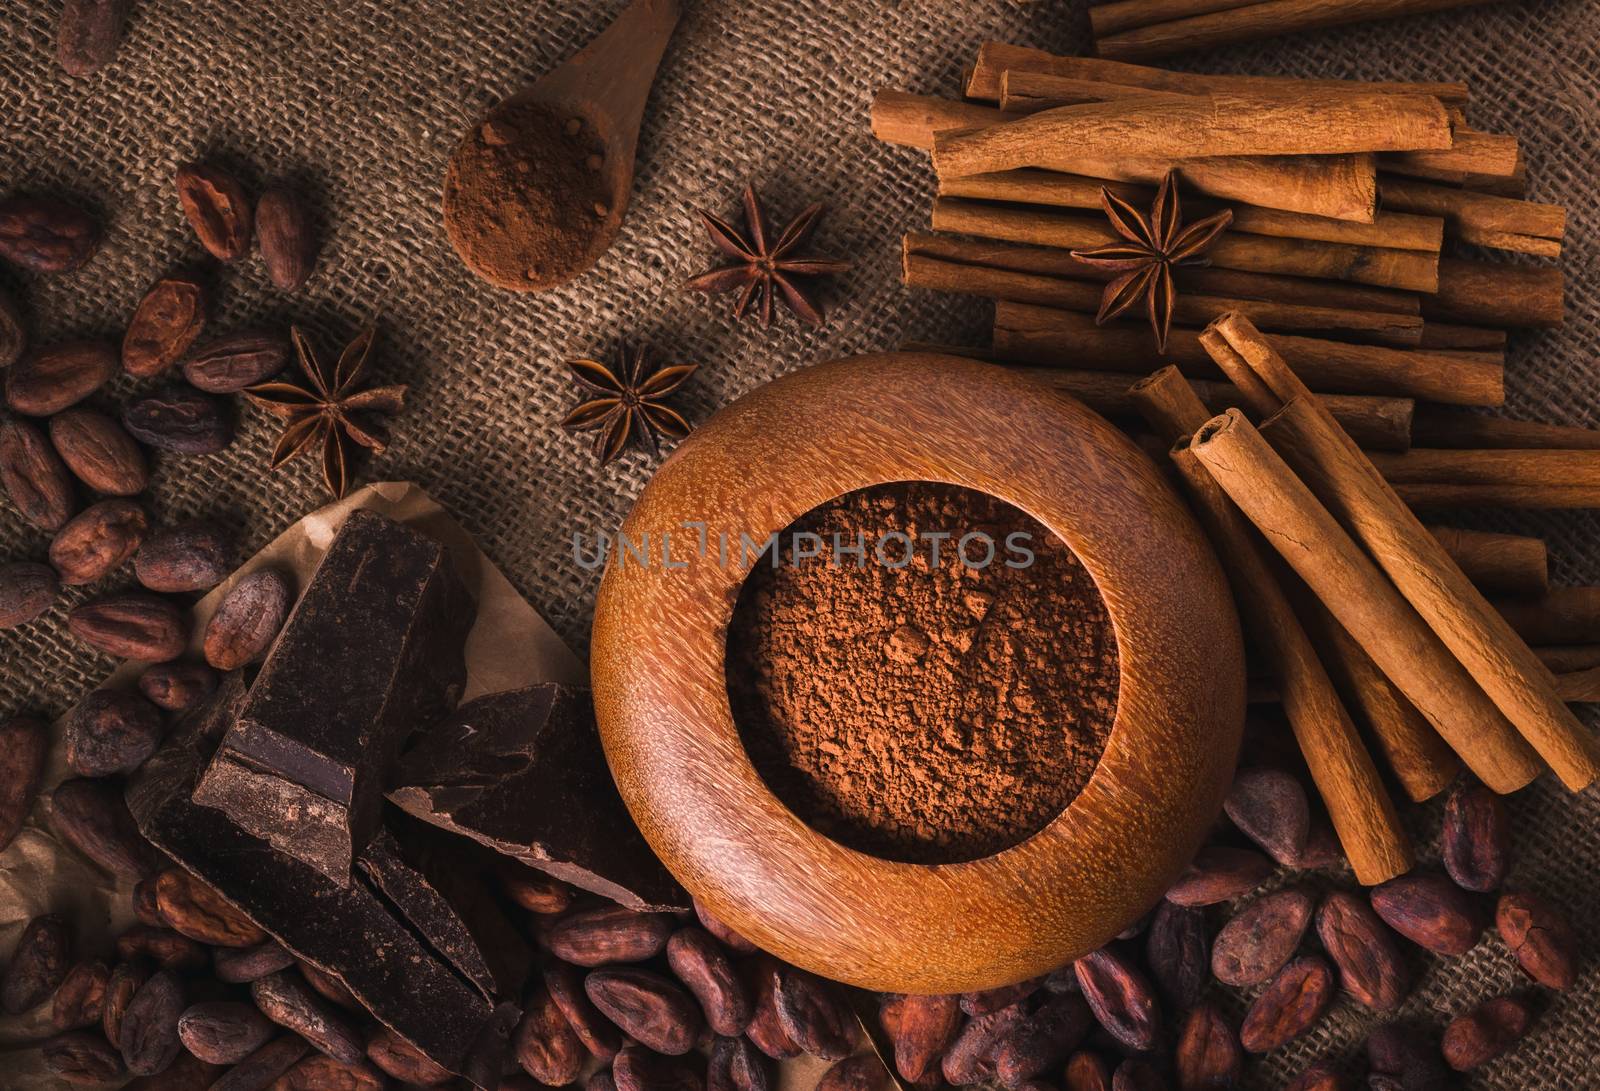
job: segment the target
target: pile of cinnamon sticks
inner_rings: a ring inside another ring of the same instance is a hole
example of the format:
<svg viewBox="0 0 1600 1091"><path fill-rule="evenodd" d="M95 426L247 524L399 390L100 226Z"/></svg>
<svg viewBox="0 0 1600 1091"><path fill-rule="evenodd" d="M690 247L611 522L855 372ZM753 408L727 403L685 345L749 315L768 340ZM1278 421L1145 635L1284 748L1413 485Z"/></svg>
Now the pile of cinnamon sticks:
<svg viewBox="0 0 1600 1091"><path fill-rule="evenodd" d="M1358 878L1372 884L1409 870L1412 855L1365 737L1410 800L1436 796L1463 766L1499 792L1517 790L1548 767L1575 791L1600 776L1600 748L1565 703L1600 699L1600 588L1550 589L1542 540L1422 525L1414 512L1447 507L1600 508L1600 431L1493 417L1481 410L1503 404L1507 330L1561 324L1563 276L1554 264L1446 256L1456 242L1545 259L1560 257L1565 210L1523 199L1524 170L1516 138L1469 128L1467 86L1194 75L994 44L983 46L961 101L880 91L872 120L880 139L932 151L939 186L930 231L905 236L906 284L993 298L996 306L992 343L972 350L931 347L1026 367L1168 450L1219 547L1272 676L1254 696L1282 702ZM1141 317L1096 325L1107 271L1072 256L1116 238L1099 205L1103 185L1141 207L1173 168L1191 217L1230 207L1234 224L1209 253L1210 267L1175 269L1180 292L1165 354Z"/></svg>

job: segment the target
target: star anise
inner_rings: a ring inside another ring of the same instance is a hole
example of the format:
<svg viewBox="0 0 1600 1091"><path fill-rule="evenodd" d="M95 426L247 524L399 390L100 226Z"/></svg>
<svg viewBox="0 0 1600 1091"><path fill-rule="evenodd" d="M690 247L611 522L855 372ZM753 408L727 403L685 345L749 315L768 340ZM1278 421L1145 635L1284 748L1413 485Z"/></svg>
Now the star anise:
<svg viewBox="0 0 1600 1091"><path fill-rule="evenodd" d="M814 325L824 324L824 311L801 278L836 275L849 269L851 263L832 259L797 256L796 251L807 240L825 210L825 205L813 204L793 219L770 245L766 217L754 188L748 184L742 194L747 231L741 232L721 218L701 210L700 215L714 245L736 263L719 267L689 279L685 288L710 294L739 291L733 310L734 319L742 318L753 306L758 306L762 325L770 327L776 295L799 317Z"/></svg>
<svg viewBox="0 0 1600 1091"><path fill-rule="evenodd" d="M345 496L349 481L349 465L357 445L376 453L384 450L388 438L378 417L399 413L408 387L400 384L359 390L368 365L375 329L366 328L346 347L331 371L322 364L303 332L291 326L291 336L304 382L277 380L253 386L244 391L251 401L284 419L284 428L270 460L273 469L320 445L324 482L336 499Z"/></svg>
<svg viewBox="0 0 1600 1091"><path fill-rule="evenodd" d="M1211 247L1232 222L1233 212L1228 209L1190 225L1183 226L1175 172L1168 172L1160 185L1148 218L1119 196L1101 187L1102 206L1114 229L1127 241L1071 253L1078 260L1122 273L1107 284L1095 322L1100 325L1145 300L1159 351L1165 352L1176 301L1176 290L1172 270L1179 266L1207 264L1201 255Z"/></svg>
<svg viewBox="0 0 1600 1091"><path fill-rule="evenodd" d="M594 360L581 359L568 363L574 379L597 396L575 407L561 423L570 432L596 431L594 451L603 466L613 460L632 442L658 456L661 436L682 440L692 428L683 416L664 403L699 367L693 364L661 366L651 364L649 348L641 345L631 351L623 345L621 371Z"/></svg>

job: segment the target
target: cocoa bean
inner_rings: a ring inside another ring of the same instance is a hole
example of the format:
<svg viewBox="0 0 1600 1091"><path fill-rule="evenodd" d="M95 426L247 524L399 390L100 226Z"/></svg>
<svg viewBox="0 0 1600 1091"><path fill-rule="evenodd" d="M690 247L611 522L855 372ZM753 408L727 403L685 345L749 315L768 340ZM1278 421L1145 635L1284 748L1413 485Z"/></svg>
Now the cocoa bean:
<svg viewBox="0 0 1600 1091"><path fill-rule="evenodd" d="M1498 889L1503 882L1510 867L1511 850L1509 826L1504 806L1499 796L1477 781L1463 780L1452 789L1446 803L1441 834L1441 857L1447 873L1457 885L1469 891L1488 892Z"/></svg>
<svg viewBox="0 0 1600 1091"><path fill-rule="evenodd" d="M213 952L213 968L218 979L226 983L247 983L286 969L295 963L294 957L275 942L269 941L252 947L239 949L218 949Z"/></svg>
<svg viewBox="0 0 1600 1091"><path fill-rule="evenodd" d="M543 978L547 991L573 1031L590 1053L603 1062L610 1062L622 1046L621 1035L588 999L581 971L569 964L557 961L548 965L543 972Z"/></svg>
<svg viewBox="0 0 1600 1091"><path fill-rule="evenodd" d="M884 998L880 1008L880 1021L893 1044L896 1068L903 1079L915 1084L935 1070L943 1053L960 1031L962 1019L958 998L954 996L923 996L903 995Z"/></svg>
<svg viewBox="0 0 1600 1091"><path fill-rule="evenodd" d="M86 76L95 73L112 61L122 40L130 7L130 0L66 0L57 25L57 59L64 71L73 76Z"/></svg>
<svg viewBox="0 0 1600 1091"><path fill-rule="evenodd" d="M42 1061L46 1069L66 1082L85 1085L110 1083L123 1076L125 1071L121 1057L101 1036L88 1031L72 1031L48 1039L41 1046Z"/></svg>
<svg viewBox="0 0 1600 1091"><path fill-rule="evenodd" d="M1149 1062L1136 1058L1129 1058L1120 1063L1113 1074L1112 1085L1113 1091L1167 1091L1167 1084L1160 1074Z"/></svg>
<svg viewBox="0 0 1600 1091"><path fill-rule="evenodd" d="M731 950L740 954L755 954L758 948L713 914L707 906L696 897L692 902L695 914L703 927Z"/></svg>
<svg viewBox="0 0 1600 1091"><path fill-rule="evenodd" d="M54 915L41 915L31 919L19 938L9 963L0 977L0 1011L8 1015L18 1015L35 1007L51 996L63 981L69 968L71 937L65 918Z"/></svg>
<svg viewBox="0 0 1600 1091"><path fill-rule="evenodd" d="M332 975L304 961L297 962L301 975L314 991L334 1005L352 1010L361 1010L362 1007L342 981Z"/></svg>
<svg viewBox="0 0 1600 1091"><path fill-rule="evenodd" d="M128 325L122 344L122 367L128 374L141 378L152 378L162 375L178 362L204 329L207 312L207 290L199 278L189 273L173 273L159 280L145 293Z"/></svg>
<svg viewBox="0 0 1600 1091"><path fill-rule="evenodd" d="M320 1051L347 1063L357 1063L364 1055L364 1043L360 1035L342 1014L311 990L298 975L285 971L253 981L250 986L252 999L267 1018L304 1038Z"/></svg>
<svg viewBox="0 0 1600 1091"><path fill-rule="evenodd" d="M1243 986L1259 984L1277 972L1295 952L1311 921L1314 904L1309 894L1302 890L1290 888L1262 897L1243 908L1218 933L1212 950L1211 965L1213 974L1226 985Z"/></svg>
<svg viewBox="0 0 1600 1091"><path fill-rule="evenodd" d="M312 1049L308 1042L294 1033L279 1037L263 1046L219 1078L207 1091L262 1091L301 1060Z"/></svg>
<svg viewBox="0 0 1600 1091"><path fill-rule="evenodd" d="M133 910L136 918L140 923L152 927L163 928L167 927L167 923L160 913L156 898L153 877L141 881L135 885L132 895Z"/></svg>
<svg viewBox="0 0 1600 1091"><path fill-rule="evenodd" d="M1388 1022L1375 1028L1367 1035L1366 1050L1370 1070L1369 1083L1380 1077L1391 1079L1397 1091L1448 1091L1454 1084L1441 1055L1436 1041L1419 1027L1399 1022Z"/></svg>
<svg viewBox="0 0 1600 1091"><path fill-rule="evenodd" d="M0 851L4 850L15 840L31 810L42 781L49 744L49 729L41 720L25 715L20 715L0 722Z"/></svg>
<svg viewBox="0 0 1600 1091"><path fill-rule="evenodd" d="M585 1081L585 1091L617 1091L617 1085L611 1068L607 1066L595 1070ZM497 1091L538 1091L539 1086L536 1081L524 1074L518 1073L507 1077L503 1077Z"/></svg>
<svg viewBox="0 0 1600 1091"><path fill-rule="evenodd" d="M971 1018L957 1035L943 1057L941 1070L947 1082L958 1087L981 1083L993 1077L995 1056L999 1047L1013 1028L1027 1017L1026 1005L1020 1002L1008 1008Z"/></svg>
<svg viewBox="0 0 1600 1091"><path fill-rule="evenodd" d="M121 962L112 969L104 995L101 1020L104 1036L113 1047L119 1047L121 1039L125 1013L133 998L154 972L145 961Z"/></svg>
<svg viewBox="0 0 1600 1091"><path fill-rule="evenodd" d="M62 583L71 586L80 586L98 581L122 565L139 549L149 526L148 516L137 504L121 499L110 499L94 504L66 523L56 535L49 549L50 562L60 574Z"/></svg>
<svg viewBox="0 0 1600 1091"><path fill-rule="evenodd" d="M890 1085L890 1077L883 1063L875 1054L865 1053L837 1061L818 1080L815 1091L884 1091Z"/></svg>
<svg viewBox="0 0 1600 1091"><path fill-rule="evenodd" d="M270 280L281 290L292 291L302 286L309 277L315 264L317 246L310 215L304 203L295 192L283 186L275 186L266 190L259 200L256 212L256 225L262 258Z"/></svg>
<svg viewBox="0 0 1600 1091"><path fill-rule="evenodd" d="M1409 988L1409 973L1393 932L1384 925L1365 900L1347 891L1332 891L1324 899L1316 912L1316 928L1321 944L1338 970L1342 989L1360 1004L1377 1011L1391 1011L1402 1003Z"/></svg>
<svg viewBox="0 0 1600 1091"><path fill-rule="evenodd" d="M504 893L516 904L532 912L543 915L558 914L567 911L576 896L573 888L555 877L508 859L495 865Z"/></svg>
<svg viewBox="0 0 1600 1091"><path fill-rule="evenodd" d="M579 966L590 967L643 961L661 954L665 949L675 923L670 916L663 914L638 913L617 905L573 913L557 922L547 936L549 948L555 956Z"/></svg>
<svg viewBox="0 0 1600 1091"><path fill-rule="evenodd" d="M743 968L750 991L754 999L754 1013L750 1024L745 1030L746 1035L760 1051L776 1061L797 1057L803 1050L787 1033L778 1014L776 997L779 963L769 955L759 953L746 962Z"/></svg>
<svg viewBox="0 0 1600 1091"><path fill-rule="evenodd" d="M63 462L75 476L94 492L110 496L125 497L137 495L149 485L149 469L143 451L128 433L112 418L92 408L77 405L50 418L48 429L51 440Z"/></svg>
<svg viewBox="0 0 1600 1091"><path fill-rule="evenodd" d="M205 520L195 520L153 533L140 548L135 559L135 572L139 582L152 591L180 593L210 590L223 580L232 570L236 546L233 536L216 524Z"/></svg>
<svg viewBox="0 0 1600 1091"><path fill-rule="evenodd" d="M265 381L282 371L290 359L289 341L281 333L252 330L216 338L193 350L183 362L183 372L189 383L198 389L213 394L232 394Z"/></svg>
<svg viewBox="0 0 1600 1091"><path fill-rule="evenodd" d="M24 520L39 530L53 534L66 524L77 509L78 503L70 474L40 428L19 418L0 418L0 481L12 503Z"/></svg>
<svg viewBox="0 0 1600 1091"><path fill-rule="evenodd" d="M1284 1091L1347 1091L1348 1084L1334 1069L1324 1062L1318 1062L1302 1072L1286 1087Z"/></svg>
<svg viewBox="0 0 1600 1091"><path fill-rule="evenodd" d="M106 990L110 976L110 968L101 960L87 960L79 963L69 970L55 993L52 1003L51 1024L56 1031L76 1030L100 1025Z"/></svg>
<svg viewBox="0 0 1600 1091"><path fill-rule="evenodd" d="M1382 920L1397 932L1434 953L1450 956L1463 955L1475 946L1485 926L1481 907L1469 894L1441 875L1425 872L1414 872L1393 879L1372 889L1369 896L1372 906Z"/></svg>
<svg viewBox="0 0 1600 1091"><path fill-rule="evenodd" d="M137 880L151 873L159 857L154 849L139 833L127 808L120 785L80 777L65 781L52 792L49 823L53 832L99 867L115 875Z"/></svg>
<svg viewBox="0 0 1600 1091"><path fill-rule="evenodd" d="M28 416L49 417L61 412L90 396L112 379L119 369L116 351L109 343L98 341L75 341L37 349L6 371L5 388L6 403L15 411Z"/></svg>
<svg viewBox="0 0 1600 1091"><path fill-rule="evenodd" d="M98 248L102 235L100 224L94 217L71 204L54 198L18 196L0 200L0 258L35 273L56 274L73 271L85 264Z"/></svg>
<svg viewBox="0 0 1600 1091"><path fill-rule="evenodd" d="M69 612L67 622L68 630L80 640L99 651L118 658L153 662L161 662L177 658L184 651L188 638L188 628L178 607L169 601L146 594L130 592L105 598L80 606Z"/></svg>
<svg viewBox="0 0 1600 1091"><path fill-rule="evenodd" d="M707 1023L715 1034L731 1037L742 1034L753 1015L753 1002L727 950L706 930L687 926L671 935L666 948L666 957L673 972L700 1004Z"/></svg>
<svg viewBox="0 0 1600 1091"><path fill-rule="evenodd" d="M1180 1091L1209 1091L1234 1087L1242 1076L1243 1056L1236 1034L1220 1011L1211 1004L1202 1004L1193 1008L1186 1017L1181 1029L1175 1059L1175 1065Z"/></svg>
<svg viewBox="0 0 1600 1091"><path fill-rule="evenodd" d="M348 1064L328 1056L315 1054L303 1058L269 1085L266 1091L381 1091L385 1084L382 1074L370 1064L363 1062Z"/></svg>
<svg viewBox="0 0 1600 1091"><path fill-rule="evenodd" d="M858 1035L858 1023L830 984L813 974L793 966L783 966L778 973L775 1001L779 1019L786 1033L804 1052L826 1060L841 1060L853 1051Z"/></svg>
<svg viewBox="0 0 1600 1091"><path fill-rule="evenodd" d="M21 309L12 297L0 287L0 370L10 367L22 356L27 344L27 330Z"/></svg>
<svg viewBox="0 0 1600 1091"><path fill-rule="evenodd" d="M639 1046L630 1045L619 1053L611 1068L617 1091L702 1091L703 1081L699 1073L689 1059L677 1056L661 1056Z"/></svg>
<svg viewBox="0 0 1600 1091"><path fill-rule="evenodd" d="M1284 770L1268 767L1254 767L1239 770L1225 800L1225 811L1234 824L1279 864L1292 866L1305 854L1311 823L1309 803L1303 786L1294 776Z"/></svg>
<svg viewBox="0 0 1600 1091"><path fill-rule="evenodd" d="M293 591L288 577L275 569L265 568L247 574L232 586L218 605L205 630L203 644L206 661L221 672L235 670L262 659L285 623L293 602Z"/></svg>
<svg viewBox="0 0 1600 1091"><path fill-rule="evenodd" d="M209 956L201 945L169 928L136 925L123 932L116 940L116 949L122 959L131 961L140 958L148 959L164 970L194 971L208 965Z"/></svg>
<svg viewBox="0 0 1600 1091"><path fill-rule="evenodd" d="M158 746L164 729L160 711L139 694L121 690L102 689L92 692L70 711L65 720L64 735L67 766L74 772L85 777L101 777L130 773L139 768Z"/></svg>
<svg viewBox="0 0 1600 1091"><path fill-rule="evenodd" d="M1098 1054L1087 1051L1079 1051L1070 1058L1066 1067L1064 1078L1064 1091L1110 1091L1112 1074L1106 1063Z"/></svg>
<svg viewBox="0 0 1600 1091"><path fill-rule="evenodd" d="M123 1014L119 1044L125 1066L133 1075L153 1075L169 1068L183 1047L179 1037L178 1024L186 1003L182 984L174 972L166 970L154 975L139 988Z"/></svg>
<svg viewBox="0 0 1600 1091"><path fill-rule="evenodd" d="M0 629L15 628L37 619L51 608L60 592L60 583L56 573L50 566L33 562L15 562L0 565Z"/></svg>
<svg viewBox="0 0 1600 1091"><path fill-rule="evenodd" d="M1182 1010L1197 1004L1205 994L1211 958L1209 937L1204 912L1163 901L1156 911L1146 935L1145 946L1146 963L1161 994L1175 1009Z"/></svg>
<svg viewBox="0 0 1600 1091"><path fill-rule="evenodd" d="M1491 999L1451 1021L1445 1030L1440 1048L1447 1064L1458 1072L1468 1072L1502 1055L1525 1036L1534 1019L1532 1008L1520 998L1508 995Z"/></svg>
<svg viewBox="0 0 1600 1091"><path fill-rule="evenodd" d="M999 1044L994 1056L995 1077L1007 1088L1018 1089L1028 1082L1062 1066L1094 1025L1095 1018L1081 993L1069 993L1051 999L1012 1029Z"/></svg>
<svg viewBox="0 0 1600 1091"><path fill-rule="evenodd" d="M226 1070L206 1063L184 1051L165 1072L153 1076L139 1077L126 1085L121 1091L208 1091Z"/></svg>
<svg viewBox="0 0 1600 1091"><path fill-rule="evenodd" d="M1022 982L981 991L962 994L960 998L960 1010L966 1014L976 1016L1003 1009L1031 996L1044 984L1044 976L1039 976Z"/></svg>
<svg viewBox="0 0 1600 1091"><path fill-rule="evenodd" d="M1496 927L1502 939L1522 967L1536 982L1556 990L1567 990L1576 982L1578 944L1576 934L1566 916L1545 900L1526 892L1509 892L1500 896L1496 911Z"/></svg>
<svg viewBox="0 0 1600 1091"><path fill-rule="evenodd" d="M202 663L173 661L148 667L139 677L137 685L141 693L156 706L170 712L184 712L198 705L214 692L220 683L217 673Z"/></svg>
<svg viewBox="0 0 1600 1091"><path fill-rule="evenodd" d="M402 1083L423 1087L438 1087L450 1082L454 1078L452 1073L427 1057L414 1045L388 1028L378 1027L367 1039L366 1056L378 1069Z"/></svg>
<svg viewBox="0 0 1600 1091"><path fill-rule="evenodd" d="M1153 1049L1160 1037L1161 1013L1153 988L1145 977L1127 960L1110 948L1103 948L1075 961L1074 968L1080 987L1096 1018L1109 1034L1128 1049L1139 1052Z"/></svg>
<svg viewBox="0 0 1600 1091"><path fill-rule="evenodd" d="M694 1045L703 1025L699 1007L690 995L662 975L642 969L595 970L585 979L585 990L590 1000L625 1034L658 1053L675 1056L687 1053ZM780 985L779 1014L785 1030L799 1045L805 1045L784 1015Z"/></svg>
<svg viewBox="0 0 1600 1091"><path fill-rule="evenodd" d="M1243 1048L1253 1053L1263 1053L1277 1048L1305 1033L1323 1017L1335 998L1336 987L1332 968L1318 956L1300 956L1285 966L1256 998L1246 1014L1239 1036Z"/></svg>
<svg viewBox="0 0 1600 1091"><path fill-rule="evenodd" d="M1348 869L1348 863L1337 835L1328 819L1319 814L1313 816L1305 850L1289 865L1299 870L1341 871Z"/></svg>
<svg viewBox="0 0 1600 1091"><path fill-rule="evenodd" d="M277 1030L276 1026L250 1004L238 1001L215 1001L196 1004L183 1011L178 1020L178 1034L185 1048L201 1059L216 1065L231 1065L241 1061L273 1037Z"/></svg>
<svg viewBox="0 0 1600 1091"><path fill-rule="evenodd" d="M249 199L240 182L231 174L212 164L192 163L179 168L175 178L178 195L183 211L201 243L212 256L223 261L236 261L249 252L252 237L253 213Z"/></svg>
<svg viewBox="0 0 1600 1091"><path fill-rule="evenodd" d="M170 387L138 399L124 409L122 419L123 426L139 441L158 450L189 456L213 454L227 448L234 439L234 424L218 399L196 390L174 387Z"/></svg>
<svg viewBox="0 0 1600 1091"><path fill-rule="evenodd" d="M266 933L220 895L216 890L180 868L169 868L155 878L155 892L160 913L172 929L198 942L220 947L248 948L267 941Z"/></svg>
<svg viewBox="0 0 1600 1091"><path fill-rule="evenodd" d="M525 1000L523 1015L512 1036L512 1046L517 1061L527 1073L540 1083L549 1086L563 1086L576 1082L580 1075L585 1061L584 1045L546 988L536 984Z"/></svg>
<svg viewBox="0 0 1600 1091"><path fill-rule="evenodd" d="M707 1091L775 1091L778 1083L774 1063L746 1038L742 1037L718 1037L713 1044L707 1068L706 1081Z"/></svg>
<svg viewBox="0 0 1600 1091"><path fill-rule="evenodd" d="M1166 900L1185 907L1202 907L1239 898L1258 887L1273 873L1274 865L1267 857L1254 850L1224 846L1206 846L1201 849L1175 885L1166 894Z"/></svg>

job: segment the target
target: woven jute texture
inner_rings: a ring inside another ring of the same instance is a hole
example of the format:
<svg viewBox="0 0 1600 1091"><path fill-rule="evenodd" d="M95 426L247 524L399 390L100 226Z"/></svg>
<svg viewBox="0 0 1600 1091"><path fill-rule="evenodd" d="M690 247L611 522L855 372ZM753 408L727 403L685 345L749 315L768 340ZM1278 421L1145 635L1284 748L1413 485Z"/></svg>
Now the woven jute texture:
<svg viewBox="0 0 1600 1091"><path fill-rule="evenodd" d="M1087 41L1081 5L979 0L692 0L666 58L644 128L633 205L617 244L591 273L563 291L531 297L495 292L471 278L453 256L440 223L440 177L458 134L490 104L577 49L621 6L618 0L278 0L270 4L140 0L118 61L96 77L70 80L53 63L55 2L10 0L0 5L0 192L67 192L100 209L109 227L106 247L77 275L35 280L0 269L0 282L24 299L39 339L118 335L142 292L161 270L201 255L173 197L174 168L200 156L233 166L254 187L286 178L314 196L326 243L315 279L294 295L273 290L255 260L218 270L215 331L296 321L333 351L365 322L378 323L377 378L412 384L390 451L361 480L412 478L445 504L575 648L583 651L598 576L574 561L572 536L616 528L652 468L636 454L605 470L555 424L577 397L560 365L575 354L611 354L620 340L652 342L666 356L703 365L680 402L694 420L772 377L816 360L896 346L904 338L979 343L988 309L975 301L906 292L898 283L900 233L926 224L932 177L920 155L875 144L867 128L870 94L881 85L953 94L977 44L992 37L1076 53ZM1600 344L1600 213L1594 183L1600 140L1600 14L1593 0L1509 3L1238 48L1185 62L1211 69L1344 77L1470 79L1477 125L1524 139L1534 196L1570 206L1568 326L1552 334L1516 335L1510 368L1510 412L1567 423L1600 424L1594 367ZM720 302L684 295L679 284L713 260L692 209L736 215L738 186L755 181L778 218L814 199L830 204L816 247L858 263L829 295L830 323L817 333L784 319L769 331L728 321ZM251 551L324 499L309 460L272 475L265 466L275 431L260 413L242 408L239 442L215 458L160 460L150 502L162 520L208 513L236 526ZM1600 911L1600 807L1595 790L1575 799L1545 780L1511 801L1521 854L1512 881L1564 904L1594 950ZM1471 1080L1473 1088L1600 1088L1600 974L1553 1002L1530 1041ZM0 712L28 706L56 715L111 665L65 638L61 617L76 594L41 623L0 635ZM1524 983L1499 942L1450 963L1415 958L1421 989L1407 1012L1433 1029L1482 998ZM1478 521L1545 534L1559 582L1600 582L1600 519L1583 514ZM1252 1067L1251 1086L1275 1087L1316 1057L1340 1057L1353 1071L1363 1021L1346 1005L1311 1036ZM43 556L46 541L0 509L0 558ZM1426 809L1417 820L1424 839L1437 819ZM134 389L125 381L106 393L114 403Z"/></svg>

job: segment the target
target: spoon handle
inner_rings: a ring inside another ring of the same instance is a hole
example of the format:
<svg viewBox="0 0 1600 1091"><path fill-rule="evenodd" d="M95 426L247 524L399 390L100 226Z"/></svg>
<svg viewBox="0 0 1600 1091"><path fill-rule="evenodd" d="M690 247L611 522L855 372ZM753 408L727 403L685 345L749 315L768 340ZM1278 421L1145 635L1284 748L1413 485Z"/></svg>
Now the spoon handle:
<svg viewBox="0 0 1600 1091"><path fill-rule="evenodd" d="M537 83L532 93L541 100L558 97L585 101L592 104L616 125L617 136L629 144L636 137L648 95L664 52L681 15L680 0L633 0L608 28L576 54Z"/></svg>

